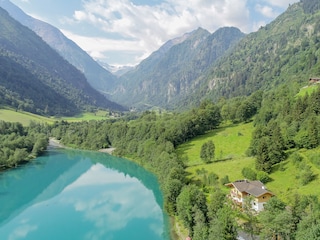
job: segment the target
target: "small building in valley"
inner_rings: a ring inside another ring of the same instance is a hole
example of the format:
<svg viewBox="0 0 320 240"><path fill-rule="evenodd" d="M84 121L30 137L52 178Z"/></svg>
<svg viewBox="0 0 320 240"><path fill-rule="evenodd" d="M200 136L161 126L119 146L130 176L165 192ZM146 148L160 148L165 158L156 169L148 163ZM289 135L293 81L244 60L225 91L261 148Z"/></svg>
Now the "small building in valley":
<svg viewBox="0 0 320 240"><path fill-rule="evenodd" d="M264 208L264 204L274 195L272 192L268 191L264 184L262 182L258 181L241 180L237 180L237 181L230 183L229 183L225 185L231 188L230 193L230 197L234 203L243 208L246 200L247 199L251 196L251 208L256 211L258 212L263 210Z"/></svg>
<svg viewBox="0 0 320 240"><path fill-rule="evenodd" d="M313 84L320 83L320 78L318 77L311 77L313 78L309 78L309 84Z"/></svg>

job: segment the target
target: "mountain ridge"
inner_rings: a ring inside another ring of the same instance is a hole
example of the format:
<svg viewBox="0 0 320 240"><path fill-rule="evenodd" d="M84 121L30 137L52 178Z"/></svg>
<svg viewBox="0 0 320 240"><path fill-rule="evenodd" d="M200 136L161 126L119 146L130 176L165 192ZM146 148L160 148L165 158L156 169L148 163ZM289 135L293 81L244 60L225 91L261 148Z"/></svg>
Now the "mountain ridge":
<svg viewBox="0 0 320 240"><path fill-rule="evenodd" d="M283 84L294 87L297 89L307 83L309 77L320 75L319 61L320 59L320 22L319 24L320 11L313 9L312 13L304 8L318 2L313 0L304 0L289 6L287 10L273 21L264 27L262 27L256 32L248 34L244 39L242 39L234 49L217 62L203 78L202 86L196 90L193 97L197 98L202 95L208 97L216 101L222 97L232 97L248 95L258 90L269 90L278 85Z"/></svg>
<svg viewBox="0 0 320 240"><path fill-rule="evenodd" d="M89 85L84 75L62 57L30 29L22 25L11 17L4 9L0 7L0 56L1 68L0 77L1 103L9 104L17 109L27 110L34 113L50 115L73 115L78 113L88 107L98 107L116 109L123 109L122 107L108 100Z"/></svg>
<svg viewBox="0 0 320 240"><path fill-rule="evenodd" d="M87 79L91 86L98 90L102 92L108 92L113 86L117 80L115 76L106 69L104 68L98 63L75 43L71 40L66 37L60 30L53 26L47 23L32 17L23 12L21 9L8 0L0 0L0 7L2 7L9 12L10 15L19 22L32 30L37 34L54 49L64 58L73 65L85 75Z"/></svg>
<svg viewBox="0 0 320 240"><path fill-rule="evenodd" d="M120 77L119 81L120 85L114 91L111 99L124 105L137 107L142 109L146 106L156 106L170 109L184 95L189 94L192 88L198 85L197 80L207 69L215 61L221 57L233 44L244 36L239 29L232 27L226 27L224 32L221 30L211 34L206 30L199 28L176 39L170 40L144 60L133 70L128 72ZM126 97L130 90L130 99ZM224 37L220 37L219 34L224 34ZM229 40L226 39L230 36Z"/></svg>

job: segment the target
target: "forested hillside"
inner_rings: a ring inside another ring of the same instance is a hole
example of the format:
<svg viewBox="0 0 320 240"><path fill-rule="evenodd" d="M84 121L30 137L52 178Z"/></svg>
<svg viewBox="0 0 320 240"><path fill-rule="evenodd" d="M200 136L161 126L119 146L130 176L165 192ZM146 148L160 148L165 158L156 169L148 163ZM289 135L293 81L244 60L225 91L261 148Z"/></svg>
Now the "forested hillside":
<svg viewBox="0 0 320 240"><path fill-rule="evenodd" d="M320 73L319 61L320 37L320 13L317 0L306 0L289 6L286 12L265 27L261 27L258 31L245 36L234 28L223 28L210 35L203 28L188 34L184 40L174 45L165 45L137 66L135 70L129 72L121 78L120 85L115 92L114 98L129 106L140 106L148 107L157 106L174 109L189 108L198 104L204 99L209 98L216 101L223 97L228 98L239 96L248 95L258 90L269 90L278 85L284 84L293 86L297 89L307 84L309 77L318 77ZM130 89L130 99L127 97Z"/></svg>
<svg viewBox="0 0 320 240"><path fill-rule="evenodd" d="M113 94L112 99L128 106L140 107L144 109L151 106L156 106L174 110L176 103L199 87L200 82L196 79L203 75L210 66L222 56L229 49L239 41L244 35L240 30L232 27L226 27L218 30L212 34L205 30L200 28L175 40L170 41L149 57L140 63L135 69L125 74L120 78L119 85Z"/></svg>
<svg viewBox="0 0 320 240"><path fill-rule="evenodd" d="M84 109L92 107L99 107L115 109L124 109L118 105L109 101L90 86L84 76L79 71L60 56L52 49L39 37L34 32L20 24L10 17L6 11L0 8L0 49L1 73L0 77L1 95L1 104L8 104L14 108L21 109L36 113L50 115L73 115Z"/></svg>
<svg viewBox="0 0 320 240"><path fill-rule="evenodd" d="M223 57L210 71L202 85L192 97L196 99L202 96L208 96L212 99L218 100L221 96L227 97L231 97L251 94L258 89L269 90L280 84L295 85L300 87L306 85L310 77L315 77L320 75L320 20L319 2L315 0L304 0L289 7L286 12L281 15L275 20L266 26L261 28L256 32L250 34L246 37L235 47L233 51Z"/></svg>
<svg viewBox="0 0 320 240"><path fill-rule="evenodd" d="M115 83L116 79L112 74L102 67L96 62L83 50L73 42L64 36L61 31L51 25L26 15L23 11L13 4L8 0L0 0L0 6L7 10L11 16L22 24L28 27L38 34L39 36L62 56L70 63L73 65L86 76L87 79L91 86L98 90L102 92L108 92L112 88Z"/></svg>

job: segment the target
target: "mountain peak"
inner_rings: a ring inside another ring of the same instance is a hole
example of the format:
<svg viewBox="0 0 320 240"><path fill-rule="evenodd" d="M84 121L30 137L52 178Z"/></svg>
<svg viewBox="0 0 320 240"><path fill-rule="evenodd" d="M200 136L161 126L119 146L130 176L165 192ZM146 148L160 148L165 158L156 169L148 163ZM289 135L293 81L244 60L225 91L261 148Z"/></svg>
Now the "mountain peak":
<svg viewBox="0 0 320 240"><path fill-rule="evenodd" d="M124 109L120 106L111 102L89 85L86 78L82 73L63 58L37 35L33 31L12 18L9 13L0 7L0 80L0 96L4 103L13 107L31 112L49 115L72 115L77 113L87 107L97 107L117 109Z"/></svg>
<svg viewBox="0 0 320 240"><path fill-rule="evenodd" d="M235 28L227 28L219 30L218 33L211 34L205 29L199 28L178 38L173 39L167 42L157 51L151 54L148 58L143 61L132 71L130 71L122 76L119 81L122 85L117 88L113 95L113 100L120 102L125 105L129 105L137 107L154 106L158 106L166 108L172 108L172 105L177 103L185 96L192 92L198 84L198 78L232 46L245 35ZM130 98L127 97L130 91Z"/></svg>
<svg viewBox="0 0 320 240"><path fill-rule="evenodd" d="M101 66L76 44L65 36L60 30L53 26L47 23L32 17L23 12L21 9L9 1L7 0L0 0L0 7L4 8L11 16L13 18L25 26L32 30L46 42L50 47L54 49L65 59L74 66L85 75L90 85L96 89L103 92L108 92L109 90L114 84L117 78L107 70Z"/></svg>

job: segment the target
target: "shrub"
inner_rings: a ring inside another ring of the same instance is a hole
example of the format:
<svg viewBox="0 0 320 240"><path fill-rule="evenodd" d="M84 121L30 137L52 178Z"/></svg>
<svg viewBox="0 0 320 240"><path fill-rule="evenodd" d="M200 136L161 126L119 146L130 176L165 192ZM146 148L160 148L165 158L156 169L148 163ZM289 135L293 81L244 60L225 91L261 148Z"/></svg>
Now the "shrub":
<svg viewBox="0 0 320 240"><path fill-rule="evenodd" d="M220 179L220 183L223 185L224 185L230 182L228 175L224 176L224 177Z"/></svg>
<svg viewBox="0 0 320 240"><path fill-rule="evenodd" d="M242 169L242 174L244 178L251 180L255 180L257 179L257 175L255 171L250 168L246 167Z"/></svg>
<svg viewBox="0 0 320 240"><path fill-rule="evenodd" d="M301 163L301 162L303 159L301 155L298 153L296 152L291 155L291 156L293 164L297 166L297 164Z"/></svg>
<svg viewBox="0 0 320 240"><path fill-rule="evenodd" d="M258 180L265 184L271 181L271 180L270 176L266 173L262 171L258 171L257 176L257 180Z"/></svg>

